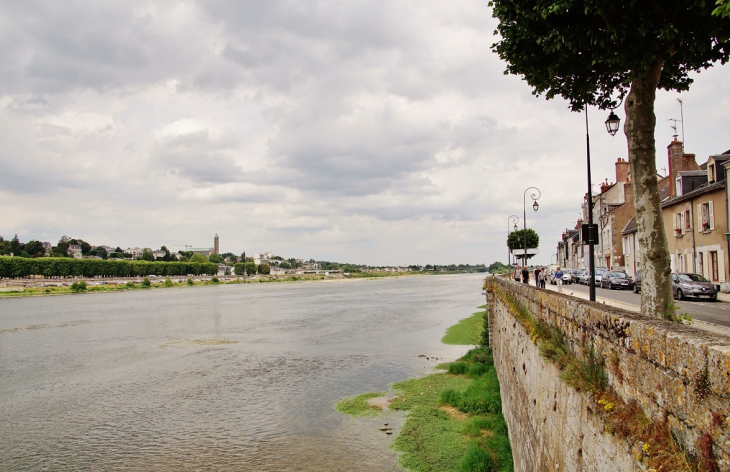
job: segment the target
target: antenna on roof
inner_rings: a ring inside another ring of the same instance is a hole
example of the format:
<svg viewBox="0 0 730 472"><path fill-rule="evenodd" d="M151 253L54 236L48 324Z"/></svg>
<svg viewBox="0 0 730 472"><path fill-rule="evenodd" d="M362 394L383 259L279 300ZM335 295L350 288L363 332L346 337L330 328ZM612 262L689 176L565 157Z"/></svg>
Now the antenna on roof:
<svg viewBox="0 0 730 472"><path fill-rule="evenodd" d="M676 142L678 136L677 131L677 122L681 120L671 118L667 120L675 122L673 126L669 126L674 130L673 137Z"/></svg>
<svg viewBox="0 0 730 472"><path fill-rule="evenodd" d="M664 175L662 176L665 177L666 177L667 173L667 171L666 167L662 167L661 170L662 170Z"/></svg>
<svg viewBox="0 0 730 472"><path fill-rule="evenodd" d="M684 131L683 111L683 103L681 99L677 98L677 100L680 105L680 116L681 120L680 121L682 125L682 134L683 150L684 148L684 144L685 140Z"/></svg>

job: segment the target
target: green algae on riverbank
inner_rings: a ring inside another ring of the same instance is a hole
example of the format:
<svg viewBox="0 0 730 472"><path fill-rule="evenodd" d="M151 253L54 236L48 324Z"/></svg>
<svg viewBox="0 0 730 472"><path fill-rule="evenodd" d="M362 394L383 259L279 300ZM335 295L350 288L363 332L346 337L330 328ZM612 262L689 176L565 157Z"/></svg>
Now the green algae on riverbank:
<svg viewBox="0 0 730 472"><path fill-rule="evenodd" d="M369 400L373 398L383 397L386 394L383 392L369 392L344 398L335 404L335 409L340 412L349 416L358 417L372 417L382 413L382 409L379 408L370 404Z"/></svg>
<svg viewBox="0 0 730 472"><path fill-rule="evenodd" d="M483 344L487 344L487 320L485 312L479 312L449 328L443 342L451 344L474 345L483 345L471 350L457 361L440 365L446 371L395 383L391 386L397 396L389 403L388 410L406 412L406 420L391 447L400 454L400 464L409 471L416 472L506 472L514 470L507 426L501 412L501 400L499 386L491 349ZM377 415L369 411L372 407L367 400L384 394L369 393L340 400L337 411L343 411L340 406L344 401L359 402L353 409L358 413L350 416L363 416L360 412L364 411L369 415Z"/></svg>
<svg viewBox="0 0 730 472"><path fill-rule="evenodd" d="M449 345L479 345L484 327L484 311L474 312L471 317L463 319L456 324L448 328L445 335L442 339L442 343Z"/></svg>
<svg viewBox="0 0 730 472"><path fill-rule="evenodd" d="M446 365L450 372L464 372L459 374L449 373L440 373L392 384L399 395L389 406L394 411L404 410L408 412L407 419L393 445L394 450L402 453L400 460L402 466L413 472L513 471L512 456L506 424L502 415L499 385L492 361L491 348L481 347L470 351L458 361Z"/></svg>

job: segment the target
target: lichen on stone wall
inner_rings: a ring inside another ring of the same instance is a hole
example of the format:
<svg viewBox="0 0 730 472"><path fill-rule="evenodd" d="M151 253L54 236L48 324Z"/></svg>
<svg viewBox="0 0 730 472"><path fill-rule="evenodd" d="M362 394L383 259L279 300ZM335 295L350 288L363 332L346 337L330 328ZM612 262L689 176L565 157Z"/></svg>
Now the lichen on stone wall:
<svg viewBox="0 0 730 472"><path fill-rule="evenodd" d="M706 470L706 463L728 468L728 423L721 420L728 416L727 388L717 388L718 368L722 361L710 366L707 361L713 356L717 358L717 350L700 345L695 333L682 328L668 332L666 322L655 320L643 320L588 303L496 278L488 278L486 285L490 307L496 305L517 320L542 358L554 365L561 380L586 397L587 407L603 424L603 433L625 441L627 452L646 469L695 471ZM492 338L509 337L503 327L500 332L491 332ZM509 370L503 370L499 380L509 382ZM680 353L686 356L681 363L677 358L679 352L670 350L681 345ZM490 309L490 316L498 316L499 310ZM586 460L584 449L579 448L582 461ZM528 438L512 438L514 444ZM553 406L555 412L560 402L557 398ZM530 370L522 363L525 374ZM703 414L711 420L701 420Z"/></svg>

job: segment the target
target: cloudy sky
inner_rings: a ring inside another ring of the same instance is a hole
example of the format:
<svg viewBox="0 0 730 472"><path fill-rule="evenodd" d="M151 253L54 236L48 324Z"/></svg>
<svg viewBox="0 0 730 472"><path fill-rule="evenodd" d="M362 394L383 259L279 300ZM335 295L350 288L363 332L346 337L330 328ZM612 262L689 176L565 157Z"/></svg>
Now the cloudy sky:
<svg viewBox="0 0 730 472"><path fill-rule="evenodd" d="M110 246L209 246L218 232L223 252L272 252L285 256L374 264L487 263L505 260L508 215L522 214L524 189L535 185L543 192L537 214L528 208L528 222L542 237L538 262L548 263L563 229L576 223L585 186L585 132L583 115L569 112L565 101L537 99L518 77L502 75L505 66L490 49L496 24L485 1L461 0L183 1L26 1L0 3L0 236L56 242L63 234ZM666 148L672 134L670 118L679 118L678 97L684 101L686 151L696 153L699 163L730 148L730 65L699 73L689 93L660 93L656 104L658 168L666 167ZM593 181L615 180L614 162L627 154L623 134L610 138L602 125L608 113L590 109Z"/></svg>

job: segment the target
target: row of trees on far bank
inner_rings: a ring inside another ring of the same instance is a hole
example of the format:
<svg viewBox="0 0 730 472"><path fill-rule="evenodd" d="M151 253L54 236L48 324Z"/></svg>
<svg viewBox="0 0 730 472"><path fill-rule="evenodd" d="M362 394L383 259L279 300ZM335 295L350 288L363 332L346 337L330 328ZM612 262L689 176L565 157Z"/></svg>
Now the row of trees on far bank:
<svg viewBox="0 0 730 472"><path fill-rule="evenodd" d="M247 262L238 262L234 264L234 274L237 275L255 275L253 274L270 275L270 265L266 263L262 263L258 265L252 260L248 260Z"/></svg>
<svg viewBox="0 0 730 472"><path fill-rule="evenodd" d="M0 278L17 278L33 276L56 277L66 277L71 276L94 277L98 276L109 277L129 277L154 275L165 276L214 275L218 274L218 265L209 261L201 262L180 262L111 260L62 258L50 257L28 258L0 256Z"/></svg>

